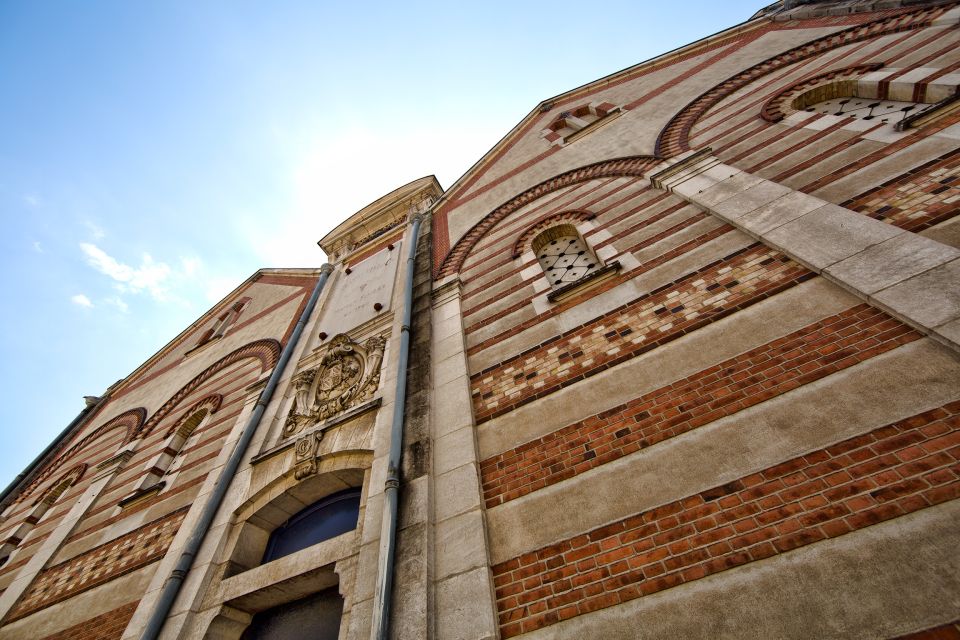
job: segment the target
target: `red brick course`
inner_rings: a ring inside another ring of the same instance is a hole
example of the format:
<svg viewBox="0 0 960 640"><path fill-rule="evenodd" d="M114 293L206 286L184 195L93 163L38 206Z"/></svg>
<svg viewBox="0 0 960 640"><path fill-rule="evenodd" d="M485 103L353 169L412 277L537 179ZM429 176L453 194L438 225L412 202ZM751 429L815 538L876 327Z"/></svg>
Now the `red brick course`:
<svg viewBox="0 0 960 640"><path fill-rule="evenodd" d="M46 636L40 640L112 640L121 638L140 601L135 601L53 634Z"/></svg>
<svg viewBox="0 0 960 640"><path fill-rule="evenodd" d="M502 638L508 638L579 615L621 603L868 526L960 497L960 402L953 402L683 499L637 514L493 566Z"/></svg>
<svg viewBox="0 0 960 640"><path fill-rule="evenodd" d="M764 246L753 245L704 267L595 319L551 339L499 364L473 375L471 384L476 420L478 424L614 366L812 277L812 273L779 253Z"/></svg>
<svg viewBox="0 0 960 640"><path fill-rule="evenodd" d="M919 338L920 334L868 305L863 304L825 319L623 404L483 461L480 467L486 507L490 508L577 475L588 470L762 402Z"/></svg>
<svg viewBox="0 0 960 640"><path fill-rule="evenodd" d="M895 640L960 640L960 619L958 621L926 630L897 637Z"/></svg>
<svg viewBox="0 0 960 640"><path fill-rule="evenodd" d="M89 551L40 572L4 621L7 622L24 617L44 608L154 562L162 557L171 543L187 512L186 507Z"/></svg>
<svg viewBox="0 0 960 640"><path fill-rule="evenodd" d="M909 171L842 204L846 207L887 223L915 232L931 227L960 214L960 150L955 150Z"/></svg>

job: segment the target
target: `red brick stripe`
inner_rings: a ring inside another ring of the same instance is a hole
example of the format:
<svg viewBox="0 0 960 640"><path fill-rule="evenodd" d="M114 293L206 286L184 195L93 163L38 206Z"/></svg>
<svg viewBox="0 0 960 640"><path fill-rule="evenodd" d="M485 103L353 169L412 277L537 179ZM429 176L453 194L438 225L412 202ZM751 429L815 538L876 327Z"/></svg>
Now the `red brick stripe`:
<svg viewBox="0 0 960 640"><path fill-rule="evenodd" d="M955 113L943 117L917 130L915 134L901 139L873 152L865 155L855 162L849 164L803 186L797 189L806 193L812 193L863 168L867 167L912 145L918 140L928 137L960 121L960 113Z"/></svg>
<svg viewBox="0 0 960 640"><path fill-rule="evenodd" d="M173 539L187 511L186 507L71 559L40 572L4 622L22 618L37 611L156 561L163 556Z"/></svg>
<svg viewBox="0 0 960 640"><path fill-rule="evenodd" d="M111 640L121 638L140 601L136 601L127 604L51 635L46 636L41 640Z"/></svg>
<svg viewBox="0 0 960 640"><path fill-rule="evenodd" d="M760 403L921 337L918 333L868 305L863 304L819 321L790 334L601 413L570 425L543 437L485 460L480 465L486 507L490 508L569 478L657 443Z"/></svg>
<svg viewBox="0 0 960 640"><path fill-rule="evenodd" d="M960 640L960 619L958 621L926 630L897 637L895 640Z"/></svg>
<svg viewBox="0 0 960 640"><path fill-rule="evenodd" d="M471 381L476 421L481 423L614 366L812 277L812 273L779 253L764 246L752 246L719 260L597 318L534 347L504 362L473 375Z"/></svg>
<svg viewBox="0 0 960 640"><path fill-rule="evenodd" d="M960 402L953 402L689 497L649 510L493 566L501 635L507 638L596 610L609 607L822 540L832 538L960 496Z"/></svg>
<svg viewBox="0 0 960 640"><path fill-rule="evenodd" d="M846 207L910 231L917 232L945 221L960 214L960 148L913 169L842 204Z"/></svg>

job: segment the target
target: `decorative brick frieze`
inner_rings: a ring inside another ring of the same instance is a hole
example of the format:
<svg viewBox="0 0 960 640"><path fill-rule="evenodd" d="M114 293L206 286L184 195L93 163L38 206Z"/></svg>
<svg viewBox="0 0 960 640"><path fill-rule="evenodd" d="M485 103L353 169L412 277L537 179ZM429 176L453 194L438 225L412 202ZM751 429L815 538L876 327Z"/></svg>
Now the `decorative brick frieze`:
<svg viewBox="0 0 960 640"><path fill-rule="evenodd" d="M920 338L920 334L869 305L863 304L821 320L792 333L598 414L572 424L540 438L485 460L480 465L486 507L490 508L577 475L591 469L760 403L907 343Z"/></svg>
<svg viewBox="0 0 960 640"><path fill-rule="evenodd" d="M764 246L753 245L704 267L595 319L472 376L471 385L476 420L478 424L607 369L807 279L813 277L811 273L779 253Z"/></svg>
<svg viewBox="0 0 960 640"><path fill-rule="evenodd" d="M960 214L960 150L955 150L909 171L881 185L843 203L842 206L905 229L916 232L938 224Z"/></svg>
<svg viewBox="0 0 960 640"><path fill-rule="evenodd" d="M39 640L112 640L121 638L140 601L134 601L58 632L44 637Z"/></svg>
<svg viewBox="0 0 960 640"><path fill-rule="evenodd" d="M172 542L188 510L184 508L71 559L40 572L5 621L18 619L111 580L119 576L147 565L162 557Z"/></svg>
<svg viewBox="0 0 960 640"><path fill-rule="evenodd" d="M830 538L960 497L960 402L954 402L724 484L521 555L493 567L502 638L508 638L587 613L622 603Z"/></svg>

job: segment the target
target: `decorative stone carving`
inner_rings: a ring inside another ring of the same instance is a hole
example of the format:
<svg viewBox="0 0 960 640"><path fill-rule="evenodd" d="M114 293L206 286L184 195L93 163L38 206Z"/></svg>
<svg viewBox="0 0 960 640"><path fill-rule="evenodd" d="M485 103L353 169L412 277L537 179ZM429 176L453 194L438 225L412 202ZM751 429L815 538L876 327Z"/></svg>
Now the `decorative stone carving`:
<svg viewBox="0 0 960 640"><path fill-rule="evenodd" d="M293 406L286 419L283 432L286 437L293 435L307 426L335 416L355 405L372 398L379 385L381 367L386 340L381 336L371 337L362 347L345 334L339 334L331 339L327 351L318 367L300 372L293 378L292 383L295 389Z"/></svg>
<svg viewBox="0 0 960 640"><path fill-rule="evenodd" d="M297 480L301 480L316 473L318 468L317 463L319 444L322 438L322 432L318 431L314 431L299 438L296 442L294 448L294 475Z"/></svg>

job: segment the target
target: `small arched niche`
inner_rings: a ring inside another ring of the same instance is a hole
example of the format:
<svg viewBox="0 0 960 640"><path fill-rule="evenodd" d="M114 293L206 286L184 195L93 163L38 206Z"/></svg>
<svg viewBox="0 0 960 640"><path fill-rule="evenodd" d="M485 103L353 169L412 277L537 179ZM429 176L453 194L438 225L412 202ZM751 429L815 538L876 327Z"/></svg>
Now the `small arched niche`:
<svg viewBox="0 0 960 640"><path fill-rule="evenodd" d="M562 223L548 228L536 235L532 240L531 247L551 287L561 287L581 280L602 266L593 251L573 225L568 223Z"/></svg>

